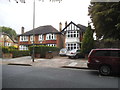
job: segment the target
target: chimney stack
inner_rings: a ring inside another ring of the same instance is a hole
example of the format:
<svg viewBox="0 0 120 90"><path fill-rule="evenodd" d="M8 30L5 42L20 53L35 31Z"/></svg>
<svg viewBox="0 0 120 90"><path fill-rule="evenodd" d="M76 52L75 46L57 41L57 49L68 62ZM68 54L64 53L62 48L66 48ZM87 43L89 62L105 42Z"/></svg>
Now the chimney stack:
<svg viewBox="0 0 120 90"><path fill-rule="evenodd" d="M21 27L21 34L24 34L24 27Z"/></svg>
<svg viewBox="0 0 120 90"><path fill-rule="evenodd" d="M62 23L60 21L59 26L60 33L62 30Z"/></svg>
<svg viewBox="0 0 120 90"><path fill-rule="evenodd" d="M65 28L67 25L67 20L65 23Z"/></svg>

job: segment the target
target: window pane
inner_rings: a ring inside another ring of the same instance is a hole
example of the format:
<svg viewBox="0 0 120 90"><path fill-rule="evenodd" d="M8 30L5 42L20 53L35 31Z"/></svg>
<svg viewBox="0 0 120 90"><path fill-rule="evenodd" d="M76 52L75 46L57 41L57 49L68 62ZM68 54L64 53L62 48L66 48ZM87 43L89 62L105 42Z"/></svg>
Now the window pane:
<svg viewBox="0 0 120 90"><path fill-rule="evenodd" d="M116 57L120 57L120 51L116 50L112 50L111 52L110 50L110 56Z"/></svg>

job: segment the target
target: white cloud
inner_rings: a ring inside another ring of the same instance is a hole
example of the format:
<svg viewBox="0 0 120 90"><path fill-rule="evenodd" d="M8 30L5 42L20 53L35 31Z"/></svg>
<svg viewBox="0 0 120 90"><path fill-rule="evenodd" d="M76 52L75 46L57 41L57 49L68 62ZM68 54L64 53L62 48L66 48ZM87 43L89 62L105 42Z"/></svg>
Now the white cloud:
<svg viewBox="0 0 120 90"><path fill-rule="evenodd" d="M55 2L54 3L44 0L46 2L41 2L38 0L36 0L36 20L35 27L46 25L51 25L55 27L57 29L59 29L59 22L63 22L63 28L64 26L65 21L69 21L68 22L72 21L76 23L77 24L87 25L89 18L87 15L88 15L88 7L90 3L90 0L83 0L85 1L77 0L62 0L62 2L61 3ZM21 32L20 30L23 25L25 27L25 31L31 30L33 25L33 0L26 0L26 3L16 3L14 2L16 1L12 0L11 1L10 3L9 0L0 0L0 26L7 26L12 28L15 29L18 34L22 33Z"/></svg>

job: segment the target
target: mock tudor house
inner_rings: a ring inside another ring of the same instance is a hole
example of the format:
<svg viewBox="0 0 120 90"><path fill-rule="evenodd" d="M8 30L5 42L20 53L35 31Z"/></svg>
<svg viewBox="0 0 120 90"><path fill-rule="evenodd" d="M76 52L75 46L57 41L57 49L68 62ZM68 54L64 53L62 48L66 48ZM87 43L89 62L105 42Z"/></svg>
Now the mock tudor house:
<svg viewBox="0 0 120 90"><path fill-rule="evenodd" d="M9 34L3 32L1 33L0 34L0 46L5 46L6 47L13 46L17 46L17 42L14 40L13 39Z"/></svg>
<svg viewBox="0 0 120 90"><path fill-rule="evenodd" d="M82 38L83 40L83 35L86 29L86 27L80 24L76 24L71 21L68 25L66 21L65 26L65 28L60 32L65 36L64 39L64 48L67 48L69 50L76 49L80 49L81 48Z"/></svg>
<svg viewBox="0 0 120 90"><path fill-rule="evenodd" d="M60 33L62 32L60 32L52 26L51 25L47 25L45 26L41 26L29 31L24 33L24 27L21 28L22 34L18 35L18 42L19 50L28 50L28 47L32 45L33 45L33 36L34 38L34 45L44 45L51 46L55 46L59 48L62 48L63 47L63 43L61 42L63 42L61 37L62 37L64 36ZM33 35L34 32L34 37Z"/></svg>

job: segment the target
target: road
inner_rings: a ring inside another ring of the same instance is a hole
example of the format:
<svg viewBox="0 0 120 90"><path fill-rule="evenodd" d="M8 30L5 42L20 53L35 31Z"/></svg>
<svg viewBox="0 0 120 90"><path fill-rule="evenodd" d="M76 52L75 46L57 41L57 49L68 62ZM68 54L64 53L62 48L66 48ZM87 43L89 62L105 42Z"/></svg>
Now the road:
<svg viewBox="0 0 120 90"><path fill-rule="evenodd" d="M2 84L3 88L118 88L118 78L120 79L119 77L107 76L101 76L97 73L99 72L88 70L81 69L77 69L59 68L54 68L40 67L22 66L21 66L3 65L2 68L3 77Z"/></svg>

